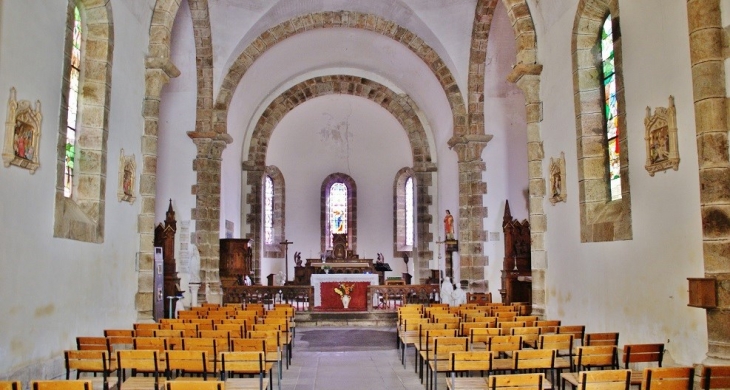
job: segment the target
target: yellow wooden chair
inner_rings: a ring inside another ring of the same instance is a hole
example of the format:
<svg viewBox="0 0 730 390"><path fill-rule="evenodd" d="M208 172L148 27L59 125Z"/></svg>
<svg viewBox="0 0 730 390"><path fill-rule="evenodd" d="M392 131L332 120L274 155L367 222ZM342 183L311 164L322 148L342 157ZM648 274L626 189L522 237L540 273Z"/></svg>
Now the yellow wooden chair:
<svg viewBox="0 0 730 390"><path fill-rule="evenodd" d="M626 369L631 369L630 364L635 363L656 363L658 367L662 367L662 363L664 350L664 344L660 343L655 343L653 344L628 344L624 345L622 358ZM644 371L636 370L632 370L632 385L642 384Z"/></svg>
<svg viewBox="0 0 730 390"><path fill-rule="evenodd" d="M95 377L98 373L102 376L98 378L93 378L95 382L100 382L101 388L106 390L116 385L116 377L111 376L117 369L116 359L110 359L107 351L95 350L68 350L64 352L64 357L66 373L66 380L70 380L71 371L76 371L76 379L80 379L81 373L93 373Z"/></svg>
<svg viewBox="0 0 730 390"><path fill-rule="evenodd" d="M20 390L22 389L22 385L20 381L0 381L0 390Z"/></svg>
<svg viewBox="0 0 730 390"><path fill-rule="evenodd" d="M641 386L642 390L693 390L694 367L653 367L643 369L643 380Z"/></svg>
<svg viewBox="0 0 730 390"><path fill-rule="evenodd" d="M488 377L488 389L493 390L542 390L544 387L545 379L543 373L532 373L530 374L519 374L497 375L492 375Z"/></svg>
<svg viewBox="0 0 730 390"><path fill-rule="evenodd" d="M171 381L166 383L165 389L168 390L225 390L225 382L221 381L199 381L177 380L175 381Z"/></svg>
<svg viewBox="0 0 730 390"><path fill-rule="evenodd" d="M452 352L458 351L463 352L468 351L469 342L468 337L435 337L434 342L433 351L427 351L426 360L426 388L429 389L431 388L436 389L437 376L439 372L449 372L449 366L448 361Z"/></svg>
<svg viewBox="0 0 730 390"><path fill-rule="evenodd" d="M448 372L451 374L446 379L447 389L486 389L487 383L486 379L483 375L484 371L489 375L492 371L493 352L483 350L481 351L457 351L451 352L448 363ZM456 377L456 373L468 373L473 371L481 371L483 377Z"/></svg>
<svg viewBox="0 0 730 390"><path fill-rule="evenodd" d="M165 352L166 370L166 376L168 381L174 378L182 378L188 375L195 375L201 377L206 381L209 375L215 376L218 372L214 371L209 371L209 359L205 350L169 350Z"/></svg>
<svg viewBox="0 0 730 390"><path fill-rule="evenodd" d="M34 380L30 382L30 389L33 390L93 390L93 385L91 380Z"/></svg>
<svg viewBox="0 0 730 390"><path fill-rule="evenodd" d="M159 365L160 361L157 350L149 349L136 349L132 350L121 350L117 351L118 376L118 389L123 390L127 388L134 389L159 389L160 385L164 384L164 380L160 380L160 374L164 374L164 366ZM153 376L134 376L126 377L127 371L133 375L141 373L151 374Z"/></svg>
<svg viewBox="0 0 730 390"><path fill-rule="evenodd" d="M238 388L250 388L252 380L245 378L236 379L231 377L237 374L240 376L247 375L258 375L258 386L259 390L267 389L269 386L273 387L273 377L272 373L273 367L273 363L267 362L263 351L252 351L248 352L242 351L236 352L225 352L220 355L222 378L229 384ZM264 379L267 375L269 378L268 385Z"/></svg>
<svg viewBox="0 0 730 390"><path fill-rule="evenodd" d="M730 366L705 366L702 372L702 376L700 384L700 388L704 390L730 388Z"/></svg>
<svg viewBox="0 0 730 390"><path fill-rule="evenodd" d="M582 344L584 338L585 332L585 325L562 325L557 328L557 334L572 334L575 342L579 342Z"/></svg>
<svg viewBox="0 0 730 390"><path fill-rule="evenodd" d="M571 384L573 389L588 390L630 390L631 370L605 370L583 371L576 373L572 372L561 374L562 382L561 388L564 390L567 383Z"/></svg>

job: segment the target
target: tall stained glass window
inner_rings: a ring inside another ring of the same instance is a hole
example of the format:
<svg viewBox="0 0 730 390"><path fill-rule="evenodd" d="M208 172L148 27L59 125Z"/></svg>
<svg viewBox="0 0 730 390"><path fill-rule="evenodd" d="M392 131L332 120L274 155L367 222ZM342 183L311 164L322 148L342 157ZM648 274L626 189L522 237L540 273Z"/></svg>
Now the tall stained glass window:
<svg viewBox="0 0 730 390"><path fill-rule="evenodd" d="M265 244L269 245L274 244L274 217L273 213L274 197L274 187L272 177L267 175L265 178L264 201L264 226Z"/></svg>
<svg viewBox="0 0 730 390"><path fill-rule="evenodd" d="M620 156L619 138L618 117L618 107L616 91L616 82L614 52L614 38L612 28L612 19L610 13L605 20L601 32L601 66L603 79L604 95L604 112L606 127L607 150L608 160L608 169L611 200L621 199Z"/></svg>
<svg viewBox="0 0 730 390"><path fill-rule="evenodd" d="M65 153L64 192L64 197L71 197L73 189L74 168L76 149L76 134L79 96L80 70L81 66L82 26L81 14L79 8L75 6L74 11L74 20L70 61L68 104Z"/></svg>
<svg viewBox="0 0 730 390"><path fill-rule="evenodd" d="M332 234L340 234L347 233L347 221L348 217L347 213L348 201L348 190L346 185L341 182L332 184L330 188L329 195L329 214L328 218L330 227L330 234L328 238L328 246L331 246Z"/></svg>
<svg viewBox="0 0 730 390"><path fill-rule="evenodd" d="M413 178L409 177L406 181L405 186L405 245L409 246L413 246L414 236L414 225L413 227L414 213Z"/></svg>

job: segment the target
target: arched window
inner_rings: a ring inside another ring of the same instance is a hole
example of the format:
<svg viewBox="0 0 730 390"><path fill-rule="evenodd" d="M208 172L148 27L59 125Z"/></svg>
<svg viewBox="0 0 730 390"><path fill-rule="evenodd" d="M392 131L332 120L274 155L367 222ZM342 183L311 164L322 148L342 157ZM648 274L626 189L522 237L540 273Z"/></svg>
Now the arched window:
<svg viewBox="0 0 730 390"><path fill-rule="evenodd" d="M274 189L272 177L266 174L265 178L264 193L264 241L266 245L273 245L275 241L274 238L274 210L273 206L274 200Z"/></svg>
<svg viewBox="0 0 730 390"><path fill-rule="evenodd" d="M622 64L619 1L579 0L573 28L572 44L574 92L574 102L576 109L576 124L580 214L581 242L600 242L632 239L631 195L629 183L629 153L624 92L624 84L622 74Z"/></svg>
<svg viewBox="0 0 730 390"><path fill-rule="evenodd" d="M57 137L57 164L54 230L54 237L58 237L87 242L100 243L104 240L105 193L107 176L107 164L108 114L110 110L113 40L112 2L100 2L92 0L67 0L67 25L64 52L61 94L62 94ZM94 50L83 50L91 46Z"/></svg>
<svg viewBox="0 0 730 390"><path fill-rule="evenodd" d="M416 231L415 224L415 193L416 193L414 173L412 169L407 167L401 169L396 173L394 181L394 256L401 256L405 252L412 252L415 242ZM410 257L412 253L407 253Z"/></svg>
<svg viewBox="0 0 730 390"><path fill-rule="evenodd" d="M321 216L322 230L322 251L332 249L332 234L347 234L348 240L348 248L356 253L356 186L354 180L349 176L343 173L335 173L327 177L322 184L322 212Z"/></svg>
<svg viewBox="0 0 730 390"><path fill-rule="evenodd" d="M74 4L71 51L69 66L69 71L68 102L66 126L66 132L64 182L64 197L71 197L73 190L74 164L75 160L77 118L78 116L79 88L81 73L82 43L82 37L83 27L80 10L78 6Z"/></svg>
<svg viewBox="0 0 730 390"><path fill-rule="evenodd" d="M608 162L607 168L609 179L610 196L611 200L621 199L620 157L617 92L616 83L613 35L611 14L609 14L604 20L600 38L601 52L601 66L604 95L604 117L606 129L606 139Z"/></svg>
<svg viewBox="0 0 730 390"><path fill-rule="evenodd" d="M284 253L280 244L285 238L285 181L282 172L275 166L267 166L263 177L262 212L264 256L270 258L283 258Z"/></svg>

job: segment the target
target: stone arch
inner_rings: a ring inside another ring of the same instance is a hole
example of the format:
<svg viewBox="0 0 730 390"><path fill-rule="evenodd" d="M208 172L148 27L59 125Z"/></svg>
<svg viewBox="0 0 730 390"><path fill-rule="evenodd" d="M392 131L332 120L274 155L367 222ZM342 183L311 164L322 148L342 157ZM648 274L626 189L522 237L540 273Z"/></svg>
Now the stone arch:
<svg viewBox="0 0 730 390"><path fill-rule="evenodd" d="M619 134L622 196L620 200L612 200L607 189L609 185L606 166L608 159L605 144L605 117L603 104L604 96L600 70L592 52L598 43L605 17L610 13L614 24L618 23L620 17L618 0L581 0L578 5L573 27L572 49L574 102L576 109L576 128L578 164L581 242L596 242L632 239L631 196L630 198L628 132L626 121L621 44L622 40L620 35L614 37L616 92L618 100L618 122ZM620 29L614 29L616 36Z"/></svg>
<svg viewBox="0 0 730 390"><path fill-rule="evenodd" d="M453 118L454 134L463 134L467 132L466 106L455 78L439 55L421 38L407 29L393 22L376 15L350 11L327 12L327 11L299 16L282 23L269 29L257 37L239 56L233 63L224 77L216 102L216 110L214 130L219 133L225 133L228 108L238 85L246 72L259 57L270 47L296 34L306 31L319 28L334 28L338 27L362 29L380 34L402 43L422 59L429 67L443 88L452 110Z"/></svg>
<svg viewBox="0 0 730 390"><path fill-rule="evenodd" d="M362 97L375 102L392 114L405 129L410 143L418 185L416 190L420 209L428 211L432 199L428 196L432 182L432 173L436 171L436 166L431 161L431 153L425 130L418 116L418 107L408 95L398 94L381 84L361 77L345 75L332 75L312 78L295 85L274 99L264 111L256 125L252 135L248 153L248 160L242 164L247 174L247 184L251 190L245 196L250 212L245 219L250 226L248 238L253 239L254 269L258 269L261 251L260 242L262 200L261 195L261 178L264 173L266 156L270 138L274 130L287 113L306 101L322 96L337 94L344 94ZM428 260L433 255L428 246L433 237L428 228L433 217L429 212L418 215L417 226L419 265L424 270L428 271Z"/></svg>

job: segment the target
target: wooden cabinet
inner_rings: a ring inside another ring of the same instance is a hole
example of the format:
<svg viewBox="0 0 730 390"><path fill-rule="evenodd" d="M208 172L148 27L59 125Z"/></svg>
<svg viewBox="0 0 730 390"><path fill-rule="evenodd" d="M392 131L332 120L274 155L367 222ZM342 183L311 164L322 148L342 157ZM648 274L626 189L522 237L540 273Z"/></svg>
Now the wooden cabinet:
<svg viewBox="0 0 730 390"><path fill-rule="evenodd" d="M527 220L520 221L512 218L508 202L507 201L503 219L503 223L505 254L501 276L502 287L500 291L503 303L508 304L516 302L524 302L530 305L532 300L532 278L531 269L530 226Z"/></svg>
<svg viewBox="0 0 730 390"><path fill-rule="evenodd" d="M220 239L220 253L219 272L222 286L226 287L237 284L248 274L253 279L251 275L252 267L252 251L249 244L250 239L243 238L239 239Z"/></svg>

